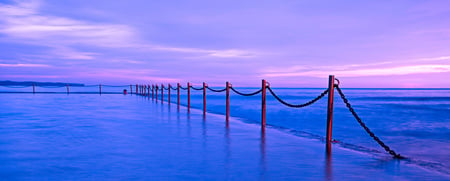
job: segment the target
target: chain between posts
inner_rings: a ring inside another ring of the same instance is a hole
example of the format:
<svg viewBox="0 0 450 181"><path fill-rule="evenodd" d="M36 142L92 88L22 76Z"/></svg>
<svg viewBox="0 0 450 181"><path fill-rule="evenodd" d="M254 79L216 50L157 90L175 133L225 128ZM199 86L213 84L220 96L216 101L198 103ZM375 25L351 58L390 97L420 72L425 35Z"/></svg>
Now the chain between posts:
<svg viewBox="0 0 450 181"><path fill-rule="evenodd" d="M188 90L188 87L184 88L181 86L180 85L180 89L184 90Z"/></svg>
<svg viewBox="0 0 450 181"><path fill-rule="evenodd" d="M346 106L355 118L357 121L364 129L379 145L385 149L385 151L392 155L395 158L399 159L403 159L406 157L404 157L399 154L398 154L377 137L366 125L357 114L356 112L351 105L348 100L343 93L338 84L336 84L335 87Z"/></svg>
<svg viewBox="0 0 450 181"><path fill-rule="evenodd" d="M276 95L274 91L272 90L270 86L267 86L267 88L269 91L274 97L276 99L281 103L289 107L298 108L300 108L308 106L314 103L322 98L327 94L329 90L327 89L320 94L320 95L313 99L303 104L291 104L286 102Z"/></svg>
<svg viewBox="0 0 450 181"><path fill-rule="evenodd" d="M226 91L226 88L217 90L213 89L208 86L206 88L210 90L210 91L217 92L222 92Z"/></svg>
<svg viewBox="0 0 450 181"><path fill-rule="evenodd" d="M202 88L196 88L192 86L190 86L192 89L197 90L203 90L203 86Z"/></svg>
<svg viewBox="0 0 450 181"><path fill-rule="evenodd" d="M239 95L244 96L252 96L260 93L261 91L262 93L262 89L260 89L252 93L243 93L238 91L231 86L232 87L230 87L232 91Z"/></svg>

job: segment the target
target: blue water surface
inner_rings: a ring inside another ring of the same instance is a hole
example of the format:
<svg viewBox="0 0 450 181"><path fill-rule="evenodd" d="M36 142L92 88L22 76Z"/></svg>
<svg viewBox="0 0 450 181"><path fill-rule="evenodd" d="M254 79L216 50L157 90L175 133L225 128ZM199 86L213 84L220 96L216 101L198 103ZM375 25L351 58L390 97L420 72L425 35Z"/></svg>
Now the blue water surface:
<svg viewBox="0 0 450 181"><path fill-rule="evenodd" d="M374 178L381 174L380 181L388 178L448 180L450 137L449 121L450 101L450 90L372 89L343 89L357 112L370 128L388 145L397 152L407 157L405 161L394 160L368 136L348 111L336 94L335 99L333 137L340 142L333 145L333 157L325 157L322 139L325 134L326 122L326 97L309 107L298 109L284 107L269 95L267 102L267 123L270 127L263 137L259 129L261 96L244 97L231 93L231 115L233 119L228 128L224 126L225 99L224 93L207 92L207 109L210 114L204 119L201 113L202 101L201 91L192 91L191 102L193 108L189 115L183 106L178 110L175 103L170 106L137 95L33 94L1 94L0 158L2 178L17 179L28 179L43 178L54 179L63 178L71 180L94 178L119 179L169 178L178 179L248 179L252 180L284 178L289 179L314 179L318 177L329 179L347 178L351 179ZM320 94L324 89L274 89L279 96L291 103L303 103ZM181 104L186 105L187 99L186 92L182 91ZM241 92L251 92L258 89L240 88ZM176 95L172 93L171 100L176 103Z"/></svg>

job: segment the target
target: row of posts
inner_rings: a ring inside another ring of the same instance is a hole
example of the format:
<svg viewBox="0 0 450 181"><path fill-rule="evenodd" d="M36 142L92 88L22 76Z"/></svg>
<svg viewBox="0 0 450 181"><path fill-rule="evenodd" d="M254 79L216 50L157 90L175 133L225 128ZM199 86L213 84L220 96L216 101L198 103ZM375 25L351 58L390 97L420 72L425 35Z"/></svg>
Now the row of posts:
<svg viewBox="0 0 450 181"><path fill-rule="evenodd" d="M69 84L66 84L66 93L69 94L70 92ZM35 86L36 88L36 86L33 82L32 86L33 90L33 94L37 93L36 92ZM103 85L99 84L99 94L102 94L102 86Z"/></svg>
<svg viewBox="0 0 450 181"><path fill-rule="evenodd" d="M335 79L334 75L329 75L328 90L327 118L326 137L326 147L327 153L331 152L332 134L333 111L334 93L334 86ZM146 96L150 96L150 90L151 92L151 97L157 101L158 101L158 90L161 89L161 103L165 102L164 101L164 86L162 83L160 88L158 85L141 85L135 84L135 94ZM266 90L269 85L267 81L263 79L261 86L262 90L261 105L261 128L263 132L265 130L266 122ZM230 82L226 82L226 123L228 127L229 122L230 112L230 90L231 86L232 86ZM203 83L203 115L206 115L206 90L208 86L204 81ZM187 107L188 113L190 110L190 89L192 85L188 81L187 86ZM180 107L180 83L177 83L177 106ZM170 91L172 87L170 84L168 84L168 102L170 107L171 99L170 101L171 95ZM133 87L134 86L130 85L130 92L133 93Z"/></svg>

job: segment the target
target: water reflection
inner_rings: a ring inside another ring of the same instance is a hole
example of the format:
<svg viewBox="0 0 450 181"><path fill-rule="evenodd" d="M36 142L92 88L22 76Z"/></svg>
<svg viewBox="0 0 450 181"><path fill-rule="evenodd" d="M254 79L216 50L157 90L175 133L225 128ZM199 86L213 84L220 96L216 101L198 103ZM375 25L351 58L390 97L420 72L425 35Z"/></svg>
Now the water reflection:
<svg viewBox="0 0 450 181"><path fill-rule="evenodd" d="M325 155L325 180L333 180L333 175L332 162L331 145L327 145L327 147Z"/></svg>
<svg viewBox="0 0 450 181"><path fill-rule="evenodd" d="M225 180L229 180L230 178L230 162L231 154L230 143L231 145L230 134L228 124L227 125L225 129L225 172L227 179Z"/></svg>
<svg viewBox="0 0 450 181"><path fill-rule="evenodd" d="M266 140L265 129L261 129L260 146L260 155L261 153L260 162L260 180L264 180L267 168L266 165Z"/></svg>

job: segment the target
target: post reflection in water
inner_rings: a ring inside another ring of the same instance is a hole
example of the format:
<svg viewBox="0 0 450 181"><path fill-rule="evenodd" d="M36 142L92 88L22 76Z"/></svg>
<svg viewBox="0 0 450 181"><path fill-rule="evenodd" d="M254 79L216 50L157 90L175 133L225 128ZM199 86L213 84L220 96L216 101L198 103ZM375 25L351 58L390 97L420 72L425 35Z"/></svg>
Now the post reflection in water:
<svg viewBox="0 0 450 181"><path fill-rule="evenodd" d="M332 161L331 144L332 143L327 143L326 147L325 162L325 180L333 180L333 176Z"/></svg>
<svg viewBox="0 0 450 181"><path fill-rule="evenodd" d="M260 180L264 180L266 172L266 140L265 129L261 129L260 146L261 157L260 160Z"/></svg>
<svg viewBox="0 0 450 181"><path fill-rule="evenodd" d="M231 142L230 138L229 127L227 123L225 130L225 172L227 179L225 180L229 180L230 176L230 163L231 153L230 146Z"/></svg>
<svg viewBox="0 0 450 181"><path fill-rule="evenodd" d="M206 131L206 115L203 115L202 120L202 133L204 140L204 144L206 140L207 129Z"/></svg>

